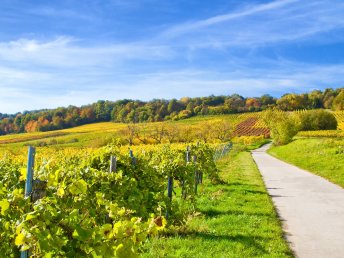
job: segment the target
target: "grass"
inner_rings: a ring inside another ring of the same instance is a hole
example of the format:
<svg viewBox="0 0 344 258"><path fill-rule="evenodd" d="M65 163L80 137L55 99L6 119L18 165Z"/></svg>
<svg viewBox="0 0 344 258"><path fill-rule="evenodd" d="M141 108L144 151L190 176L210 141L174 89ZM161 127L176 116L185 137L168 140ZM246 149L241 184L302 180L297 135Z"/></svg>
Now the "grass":
<svg viewBox="0 0 344 258"><path fill-rule="evenodd" d="M269 150L270 154L278 158L314 173L325 178L334 183L344 187L344 138L314 138L304 139L300 138L284 146L274 147Z"/></svg>
<svg viewBox="0 0 344 258"><path fill-rule="evenodd" d="M201 215L195 217L188 222L186 232L169 237L163 237L152 240L146 244L144 253L142 257L224 257L289 257L293 256L283 237L281 226L270 198L267 193L259 172L249 152L241 152L236 155L232 154L218 162L224 184L218 185L213 185L207 182L202 186L201 195L197 204L197 210Z"/></svg>

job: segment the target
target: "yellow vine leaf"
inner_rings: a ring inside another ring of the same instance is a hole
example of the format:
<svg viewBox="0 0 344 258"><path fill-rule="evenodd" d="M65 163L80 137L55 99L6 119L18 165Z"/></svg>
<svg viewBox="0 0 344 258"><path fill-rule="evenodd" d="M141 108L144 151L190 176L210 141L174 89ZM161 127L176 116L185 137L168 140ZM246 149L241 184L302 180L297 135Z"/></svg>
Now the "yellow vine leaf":
<svg viewBox="0 0 344 258"><path fill-rule="evenodd" d="M5 215L5 211L9 209L10 203L6 200L4 199L0 201L0 203L1 215Z"/></svg>
<svg viewBox="0 0 344 258"><path fill-rule="evenodd" d="M23 233L19 233L16 237L15 240L15 244L18 246L25 244L25 235Z"/></svg>
<svg viewBox="0 0 344 258"><path fill-rule="evenodd" d="M63 197L65 192L66 191L62 188L64 187L59 187L57 191L57 195L60 197Z"/></svg>
<svg viewBox="0 0 344 258"><path fill-rule="evenodd" d="M20 174L21 174L19 178L19 181L25 181L26 179L27 169L25 168L21 168L20 170Z"/></svg>

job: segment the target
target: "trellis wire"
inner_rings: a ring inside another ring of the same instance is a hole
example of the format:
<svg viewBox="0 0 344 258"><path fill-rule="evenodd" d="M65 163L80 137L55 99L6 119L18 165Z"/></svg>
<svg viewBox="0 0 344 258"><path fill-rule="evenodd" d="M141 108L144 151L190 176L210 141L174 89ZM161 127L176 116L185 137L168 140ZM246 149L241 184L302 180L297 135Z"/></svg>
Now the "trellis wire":
<svg viewBox="0 0 344 258"><path fill-rule="evenodd" d="M225 156L232 148L232 143L225 143L227 144L222 144L217 146L214 154L214 159L215 161Z"/></svg>

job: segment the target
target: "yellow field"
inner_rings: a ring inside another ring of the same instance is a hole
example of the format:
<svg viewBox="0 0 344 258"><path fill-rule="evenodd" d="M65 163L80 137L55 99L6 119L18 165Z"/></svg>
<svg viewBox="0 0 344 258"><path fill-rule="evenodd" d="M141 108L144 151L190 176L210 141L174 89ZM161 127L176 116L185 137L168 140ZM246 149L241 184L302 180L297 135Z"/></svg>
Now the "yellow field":
<svg viewBox="0 0 344 258"><path fill-rule="evenodd" d="M115 138L123 138L123 131L127 130L128 124L120 123L104 122L85 125L67 129L47 132L41 132L16 134L0 136L0 148L9 147L14 147L16 148L26 146L30 144L37 145L43 144L43 146L49 145L68 147L98 147L104 145L112 139ZM223 115L221 116L213 116L195 117L184 120L137 124L136 126L148 134L160 127L174 127L180 130L190 130L194 133L203 125L209 126L223 121L227 121L233 126L247 118L247 115ZM136 144L140 144L137 141Z"/></svg>

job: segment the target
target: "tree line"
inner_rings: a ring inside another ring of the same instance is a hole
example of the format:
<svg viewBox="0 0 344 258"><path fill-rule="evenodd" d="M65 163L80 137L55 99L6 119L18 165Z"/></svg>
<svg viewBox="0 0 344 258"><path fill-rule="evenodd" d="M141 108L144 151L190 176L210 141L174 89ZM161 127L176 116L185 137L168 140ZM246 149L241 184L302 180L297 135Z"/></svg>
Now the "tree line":
<svg viewBox="0 0 344 258"><path fill-rule="evenodd" d="M214 96L190 98L186 97L176 100L155 99L146 102L144 101L127 99L115 101L107 101L101 100L92 104L79 107L74 106L62 107L46 110L27 111L10 115L0 113L0 135L15 133L45 131L55 130L67 128L90 123L110 121L116 122L131 123L151 122L171 120L178 120L200 115L211 115L228 114L248 112L255 112L265 110L270 107L277 107L282 110L289 111L304 109L312 109L323 108L337 110L344 110L344 88L332 89L330 88L323 91L316 90L309 93L297 94L286 94L279 98L275 98L269 95L264 95L260 97L251 97L245 98L237 94L226 96Z"/></svg>

